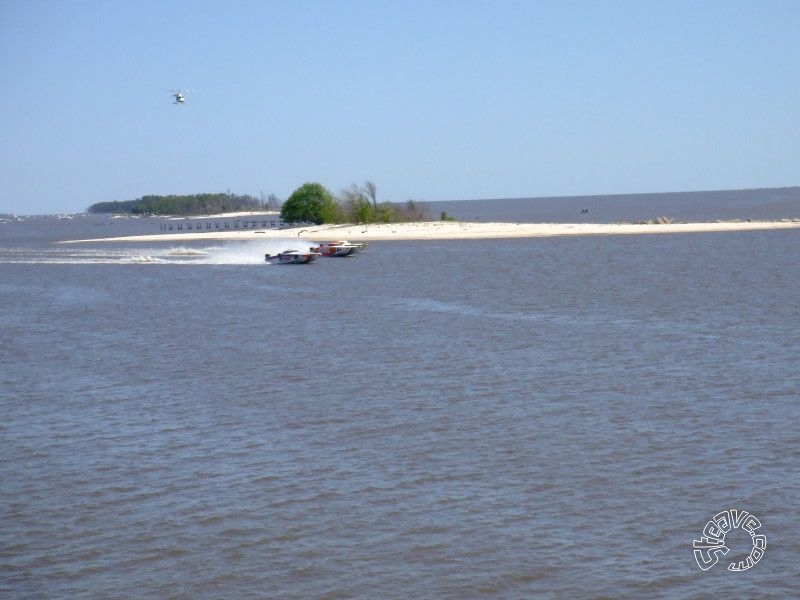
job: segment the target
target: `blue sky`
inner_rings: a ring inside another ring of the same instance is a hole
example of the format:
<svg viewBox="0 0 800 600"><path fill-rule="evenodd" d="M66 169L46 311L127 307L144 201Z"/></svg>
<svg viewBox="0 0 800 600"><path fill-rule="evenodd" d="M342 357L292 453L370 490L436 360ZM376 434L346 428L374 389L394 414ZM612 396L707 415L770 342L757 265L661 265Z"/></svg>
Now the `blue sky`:
<svg viewBox="0 0 800 600"><path fill-rule="evenodd" d="M82 211L94 202L133 199L143 195L229 191L256 195L274 193L283 199L305 181L318 181L335 192L368 179L376 182L379 200L439 200L720 189L799 185L800 174L800 1L650 2L459 2L246 1L0 0L0 212L28 214ZM171 104L170 88L193 89L184 107Z"/></svg>

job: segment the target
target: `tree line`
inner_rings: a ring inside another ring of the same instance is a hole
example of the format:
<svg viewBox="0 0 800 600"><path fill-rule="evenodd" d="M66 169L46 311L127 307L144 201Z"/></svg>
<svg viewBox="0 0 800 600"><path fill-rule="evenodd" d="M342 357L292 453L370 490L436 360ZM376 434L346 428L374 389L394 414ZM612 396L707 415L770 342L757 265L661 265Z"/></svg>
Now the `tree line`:
<svg viewBox="0 0 800 600"><path fill-rule="evenodd" d="M336 195L318 183L306 183L296 189L283 204L274 194L259 199L249 195L238 195L227 193L207 193L188 195L146 195L134 200L95 203L88 208L88 212L108 214L199 216L230 212L268 210L280 210L282 221L289 223L303 222L319 224L328 223L355 223L359 224L419 221L427 220L427 206L410 199L404 203L378 202L376 185L369 180L361 184L353 184Z"/></svg>
<svg viewBox="0 0 800 600"><path fill-rule="evenodd" d="M89 213L107 213L141 215L178 215L195 216L229 212L268 210L277 210L280 204L272 193L267 201L248 195L238 195L227 193L204 193L190 195L146 195L134 200L95 203L87 209Z"/></svg>

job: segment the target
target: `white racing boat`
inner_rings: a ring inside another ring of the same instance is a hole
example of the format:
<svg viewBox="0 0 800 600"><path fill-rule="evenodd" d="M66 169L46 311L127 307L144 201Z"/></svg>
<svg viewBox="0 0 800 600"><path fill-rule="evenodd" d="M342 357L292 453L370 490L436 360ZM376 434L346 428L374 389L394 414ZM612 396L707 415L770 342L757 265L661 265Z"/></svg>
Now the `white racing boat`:
<svg viewBox="0 0 800 600"><path fill-rule="evenodd" d="M316 250L321 256L330 257L341 257L353 255L365 249L367 245L365 242L334 241L332 242L320 242Z"/></svg>
<svg viewBox="0 0 800 600"><path fill-rule="evenodd" d="M270 253L265 254L265 261L274 264L307 264L313 262L317 256L317 252L302 252L298 250L287 249L274 255L268 254Z"/></svg>

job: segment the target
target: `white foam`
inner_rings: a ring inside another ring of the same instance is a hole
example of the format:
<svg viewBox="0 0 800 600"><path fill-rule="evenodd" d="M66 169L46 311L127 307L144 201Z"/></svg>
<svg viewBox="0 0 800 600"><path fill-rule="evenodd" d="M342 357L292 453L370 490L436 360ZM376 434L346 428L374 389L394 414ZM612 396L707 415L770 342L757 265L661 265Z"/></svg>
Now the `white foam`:
<svg viewBox="0 0 800 600"><path fill-rule="evenodd" d="M305 240L289 239L284 240L278 239L262 240L211 247L205 248L207 255L195 262L202 264L264 264L264 254L274 254L289 249L304 251L308 250L313 244Z"/></svg>
<svg viewBox="0 0 800 600"><path fill-rule="evenodd" d="M208 254L208 249L186 247L184 246L178 246L180 247L171 248L168 252L169 255L174 256L204 256Z"/></svg>
<svg viewBox="0 0 800 600"><path fill-rule="evenodd" d="M306 240L284 238L256 240L243 242L218 243L208 246L174 246L166 248L144 247L137 245L125 248L79 248L75 247L42 253L24 248L7 250L1 258L0 262L27 263L31 264L46 263L79 264L143 264L210 265L265 265L264 257L265 253L274 254L289 249L305 251L316 245Z"/></svg>

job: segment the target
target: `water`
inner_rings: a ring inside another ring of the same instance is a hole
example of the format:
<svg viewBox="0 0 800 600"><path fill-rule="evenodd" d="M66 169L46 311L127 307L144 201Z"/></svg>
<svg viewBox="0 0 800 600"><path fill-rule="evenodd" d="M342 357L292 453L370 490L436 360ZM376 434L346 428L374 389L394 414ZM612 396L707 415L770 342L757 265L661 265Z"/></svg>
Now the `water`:
<svg viewBox="0 0 800 600"><path fill-rule="evenodd" d="M441 210L462 220L479 221L572 223L577 222L604 223L646 221L661 216L671 217L677 222L685 221L744 220L769 220L800 217L800 187L706 192L687 192L652 194L636 194L609 196L582 196L551 198L522 198L497 200L453 201L429 203L426 213L431 217L439 218Z"/></svg>
<svg viewBox="0 0 800 600"><path fill-rule="evenodd" d="M85 228L104 230L106 225L50 220L0 228L0 525L0 595L11 598L384 598L643 598L793 596L799 578L800 537L795 514L800 501L800 376L799 231L438 242L373 242L364 254L295 267L263 264L264 243L50 244ZM769 543L762 561L744 573L726 571L730 559L746 557L749 536L730 533L731 553L707 572L700 571L691 552L707 521L724 509L747 510L759 518ZM152 222L113 226L147 231Z"/></svg>

